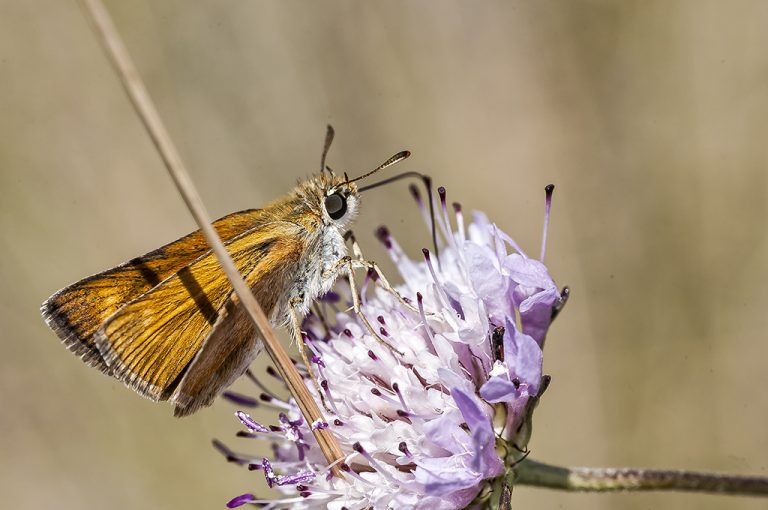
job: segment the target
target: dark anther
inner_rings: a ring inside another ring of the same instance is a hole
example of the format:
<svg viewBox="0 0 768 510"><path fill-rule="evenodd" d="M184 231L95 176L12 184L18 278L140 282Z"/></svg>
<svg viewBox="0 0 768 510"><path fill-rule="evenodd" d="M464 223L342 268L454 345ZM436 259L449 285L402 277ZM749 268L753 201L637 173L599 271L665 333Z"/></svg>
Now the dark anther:
<svg viewBox="0 0 768 510"><path fill-rule="evenodd" d="M390 232L386 226L380 226L376 231L376 236L378 240L384 244L386 248L391 249L392 247L392 243L390 237Z"/></svg>
<svg viewBox="0 0 768 510"><path fill-rule="evenodd" d="M539 391L537 395L537 397L541 397L549 386L551 382L551 378L552 379L550 375L544 375L541 380Z"/></svg>
<svg viewBox="0 0 768 510"><path fill-rule="evenodd" d="M556 302L552 308L551 317L551 322L557 317L564 307L568 299L570 294L570 290L568 286L564 286L560 294L559 298Z"/></svg>
<svg viewBox="0 0 768 510"><path fill-rule="evenodd" d="M505 328L502 326L497 326L492 333L491 340L491 344L494 360L504 362L504 346L503 341L505 333Z"/></svg>
<svg viewBox="0 0 768 510"><path fill-rule="evenodd" d="M418 189L415 184L410 184L409 186L409 190L413 198L420 204L421 202L421 197L420 193Z"/></svg>

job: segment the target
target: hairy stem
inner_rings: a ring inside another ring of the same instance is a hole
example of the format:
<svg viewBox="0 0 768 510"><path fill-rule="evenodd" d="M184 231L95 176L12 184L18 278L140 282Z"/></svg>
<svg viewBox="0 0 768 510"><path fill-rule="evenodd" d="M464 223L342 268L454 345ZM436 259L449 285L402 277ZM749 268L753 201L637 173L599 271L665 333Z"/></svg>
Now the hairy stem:
<svg viewBox="0 0 768 510"><path fill-rule="evenodd" d="M549 465L527 458L516 467L514 484L534 486L577 492L658 491L682 491L712 493L731 495L768 496L768 478L694 472L689 471L622 468L568 468Z"/></svg>

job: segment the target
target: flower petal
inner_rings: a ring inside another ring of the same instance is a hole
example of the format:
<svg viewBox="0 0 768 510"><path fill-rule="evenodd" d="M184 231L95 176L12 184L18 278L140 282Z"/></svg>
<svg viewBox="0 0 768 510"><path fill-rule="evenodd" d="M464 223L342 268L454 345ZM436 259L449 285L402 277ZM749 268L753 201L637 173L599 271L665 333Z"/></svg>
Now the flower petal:
<svg viewBox="0 0 768 510"><path fill-rule="evenodd" d="M510 381L501 377L492 377L480 388L480 394L483 399L490 403L510 402L511 401L519 396L518 388Z"/></svg>

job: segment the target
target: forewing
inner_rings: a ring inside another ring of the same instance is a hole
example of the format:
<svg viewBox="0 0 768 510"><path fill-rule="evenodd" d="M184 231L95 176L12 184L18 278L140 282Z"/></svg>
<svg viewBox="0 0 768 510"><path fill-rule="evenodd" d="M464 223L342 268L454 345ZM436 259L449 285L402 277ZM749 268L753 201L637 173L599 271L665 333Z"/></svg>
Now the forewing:
<svg viewBox="0 0 768 510"><path fill-rule="evenodd" d="M217 323L227 302L231 300L232 288L213 254L209 252L126 305L109 318L95 334L96 346L113 375L141 394L155 400L168 398L178 383L185 369L193 359ZM273 224L251 230L229 241L227 248L240 272L254 292L267 313L271 311L280 293L280 275L292 269L291 256L299 247L300 239Z"/></svg>
<svg viewBox="0 0 768 510"><path fill-rule="evenodd" d="M190 264L210 249L199 230L169 244L119 266L80 281L59 291L43 303L41 310L46 321L68 348L78 355L87 363L108 373L109 368L101 357L92 337L98 328L114 313L131 300L145 293L173 274ZM226 241L257 226L263 221L259 210L247 210L228 215L218 220L213 224L222 239Z"/></svg>

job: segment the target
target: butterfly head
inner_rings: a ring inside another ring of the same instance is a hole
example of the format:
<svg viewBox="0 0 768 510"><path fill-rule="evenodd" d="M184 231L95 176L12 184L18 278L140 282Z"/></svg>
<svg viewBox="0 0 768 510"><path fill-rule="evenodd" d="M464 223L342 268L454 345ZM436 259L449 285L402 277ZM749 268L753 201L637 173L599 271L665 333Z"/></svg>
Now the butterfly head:
<svg viewBox="0 0 768 510"><path fill-rule="evenodd" d="M357 215L360 202L360 194L356 184L347 180L344 176L336 175L329 172L323 172L301 182L294 192L294 199L293 206L289 205L290 201L286 203L277 202L275 205L288 207L292 212L284 212L295 219L294 220L312 230L320 227L324 228L329 227L342 230L348 227Z"/></svg>
<svg viewBox="0 0 768 510"><path fill-rule="evenodd" d="M385 168L403 160L410 156L410 151L401 151L371 171L351 180L345 172L343 177L334 175L330 168L323 166L323 170L317 178L324 181L322 186L325 191L323 202L324 222L334 222L341 227L347 224L356 216L359 203L359 194L365 189L357 187L356 182L366 178ZM387 180L367 187L369 188L375 187L389 181ZM325 151L322 159L324 166Z"/></svg>
<svg viewBox="0 0 768 510"><path fill-rule="evenodd" d="M411 154L407 151L402 151L393 156L373 170L353 179L349 178L347 174L337 175L330 168L325 166L325 157L333 132L329 130L330 136L326 141L321 172L300 185L296 192L308 209L314 212L315 219L320 221L324 227L334 227L341 230L348 226L357 215L360 202L360 194L364 189L375 187L390 180L386 180L360 189L356 182L369 176L408 157ZM396 180L407 175L403 174L389 179Z"/></svg>

